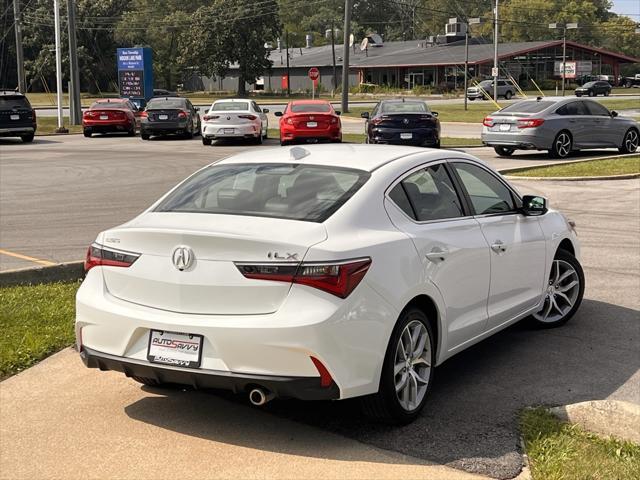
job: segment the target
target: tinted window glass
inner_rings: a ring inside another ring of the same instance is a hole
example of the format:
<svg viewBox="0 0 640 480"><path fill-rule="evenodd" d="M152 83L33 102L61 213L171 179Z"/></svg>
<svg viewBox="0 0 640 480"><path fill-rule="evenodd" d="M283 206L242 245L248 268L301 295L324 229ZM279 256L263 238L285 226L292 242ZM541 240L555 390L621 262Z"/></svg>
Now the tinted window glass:
<svg viewBox="0 0 640 480"><path fill-rule="evenodd" d="M291 105L291 111L295 113L316 112L325 112L327 113L331 111L331 106L328 104L314 104L310 103L308 104L300 103Z"/></svg>
<svg viewBox="0 0 640 480"><path fill-rule="evenodd" d="M597 83L592 81L590 82L588 82L583 85L585 88L589 88L594 86Z"/></svg>
<svg viewBox="0 0 640 480"><path fill-rule="evenodd" d="M249 104L246 102L217 102L212 105L211 111L247 111L249 108Z"/></svg>
<svg viewBox="0 0 640 480"><path fill-rule="evenodd" d="M530 113L537 113L542 111L548 108L554 104L554 102L548 101L520 101L522 102L517 102L502 109L501 112L507 112Z"/></svg>
<svg viewBox="0 0 640 480"><path fill-rule="evenodd" d="M21 109L29 109L31 108L27 99L23 96L0 96L0 109L12 109L16 108Z"/></svg>
<svg viewBox="0 0 640 480"><path fill-rule="evenodd" d="M89 107L92 109L131 109L131 108L128 102L95 102Z"/></svg>
<svg viewBox="0 0 640 480"><path fill-rule="evenodd" d="M610 113L608 109L602 105L596 102L592 102L590 101L588 102L584 102L586 105L591 115L595 115L610 116Z"/></svg>
<svg viewBox="0 0 640 480"><path fill-rule="evenodd" d="M165 99L151 99L147 105L147 109L182 109L187 108L184 99L176 98L169 98Z"/></svg>
<svg viewBox="0 0 640 480"><path fill-rule="evenodd" d="M514 211L515 206L510 191L501 181L492 174L480 167L471 164L463 163L455 163L454 166L469 196L474 209L477 215Z"/></svg>
<svg viewBox="0 0 640 480"><path fill-rule="evenodd" d="M409 215L419 221L426 221L453 218L462 216L463 212L460 201L443 163L413 173L403 180L400 184L409 202L409 209L406 204L401 204L402 198L399 192L395 192L395 198L390 194L399 207Z"/></svg>
<svg viewBox="0 0 640 480"><path fill-rule="evenodd" d="M209 167L197 173L174 190L155 210L162 212L185 212L260 216L319 222L324 221L354 195L370 176L368 172L345 168L292 164L223 164Z"/></svg>
<svg viewBox="0 0 640 480"><path fill-rule="evenodd" d="M381 113L385 114L406 113L431 113L425 102L391 102L382 104Z"/></svg>
<svg viewBox="0 0 640 480"><path fill-rule="evenodd" d="M400 182L389 192L389 196L398 207L407 215L415 220L416 219L415 214L402 184L402 182Z"/></svg>
<svg viewBox="0 0 640 480"><path fill-rule="evenodd" d="M558 109L556 113L560 115L589 115L589 113L584 105L584 102L581 101L577 102L573 102L566 104Z"/></svg>

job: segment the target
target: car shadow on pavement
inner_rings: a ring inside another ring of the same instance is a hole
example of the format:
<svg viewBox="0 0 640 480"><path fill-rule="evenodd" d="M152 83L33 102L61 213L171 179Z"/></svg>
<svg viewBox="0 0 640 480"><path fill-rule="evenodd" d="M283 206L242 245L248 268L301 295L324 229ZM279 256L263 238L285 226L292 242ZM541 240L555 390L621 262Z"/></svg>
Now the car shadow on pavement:
<svg viewBox="0 0 640 480"><path fill-rule="evenodd" d="M559 405L608 397L615 393L616 398L639 402L637 377L631 378L640 368L640 357L637 352L640 330L639 311L602 302L586 299L578 313L565 327L554 329L537 329L521 322L455 356L437 369L434 386L423 413L413 424L401 427L373 423L360 414L357 400L337 402L305 402L290 400L275 400L263 409L273 414L272 418L284 417L384 449L394 451L430 462L441 463L470 472L488 475L497 478L512 478L520 472L522 465L518 427L518 413L524 407L538 405ZM165 428L218 441L294 454L315 456L313 446L278 438L277 423L262 417L240 397L225 393L219 393L249 418L260 418L266 428L275 430L256 439L239 435L233 430L234 422L245 422L235 416L230 418L214 407L217 397L195 392L164 391L167 396L145 398L125 408L130 417ZM335 451L336 459L344 458L345 452Z"/></svg>
<svg viewBox="0 0 640 480"><path fill-rule="evenodd" d="M32 142L25 143L19 138L10 138L6 137L4 138L0 138L0 146L5 145L18 145L22 144L26 146L33 145L46 144L59 143L63 143L60 141L43 138L43 136L36 136Z"/></svg>

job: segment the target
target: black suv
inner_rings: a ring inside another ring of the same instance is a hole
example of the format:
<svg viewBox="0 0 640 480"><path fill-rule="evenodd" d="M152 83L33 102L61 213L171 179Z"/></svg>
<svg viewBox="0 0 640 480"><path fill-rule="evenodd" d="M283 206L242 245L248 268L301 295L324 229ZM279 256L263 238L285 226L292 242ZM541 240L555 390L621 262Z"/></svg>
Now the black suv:
<svg viewBox="0 0 640 480"><path fill-rule="evenodd" d="M25 142L32 142L37 128L35 110L33 110L28 100L23 94L13 91L0 91L0 137L20 137Z"/></svg>

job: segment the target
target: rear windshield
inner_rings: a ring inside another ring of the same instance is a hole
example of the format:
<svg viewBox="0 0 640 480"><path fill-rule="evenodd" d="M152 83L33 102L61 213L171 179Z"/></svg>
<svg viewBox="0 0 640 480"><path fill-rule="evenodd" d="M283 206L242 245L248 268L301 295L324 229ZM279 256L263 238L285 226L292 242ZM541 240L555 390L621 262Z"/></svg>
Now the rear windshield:
<svg viewBox="0 0 640 480"><path fill-rule="evenodd" d="M11 109L18 108L29 109L31 108L27 100L24 96L0 96L0 109Z"/></svg>
<svg viewBox="0 0 640 480"><path fill-rule="evenodd" d="M90 109L128 109L130 108L127 102L96 102L91 105Z"/></svg>
<svg viewBox="0 0 640 480"><path fill-rule="evenodd" d="M328 104L306 104L302 103L300 104L295 104L291 105L291 111L295 113L316 112L330 112L332 107Z"/></svg>
<svg viewBox="0 0 640 480"><path fill-rule="evenodd" d="M427 106L424 102L401 102L395 103L383 103L382 105L381 112L384 114L407 113L431 113Z"/></svg>
<svg viewBox="0 0 640 480"><path fill-rule="evenodd" d="M548 108L555 103L551 101L535 101L527 101L517 102L506 107L499 111L501 112L532 113L537 113L542 111Z"/></svg>
<svg viewBox="0 0 640 480"><path fill-rule="evenodd" d="M323 222L348 201L370 176L368 172L354 169L311 165L291 164L222 164L209 167L197 173L185 181L166 197L156 208L156 212L182 212L258 216L317 222Z"/></svg>
<svg viewBox="0 0 640 480"><path fill-rule="evenodd" d="M212 107L211 106L211 111L245 111L249 110L249 104L246 102L220 102L218 103L214 103Z"/></svg>
<svg viewBox="0 0 640 480"><path fill-rule="evenodd" d="M147 109L167 109L186 108L185 100L178 98L170 98L164 99L151 99L147 105Z"/></svg>

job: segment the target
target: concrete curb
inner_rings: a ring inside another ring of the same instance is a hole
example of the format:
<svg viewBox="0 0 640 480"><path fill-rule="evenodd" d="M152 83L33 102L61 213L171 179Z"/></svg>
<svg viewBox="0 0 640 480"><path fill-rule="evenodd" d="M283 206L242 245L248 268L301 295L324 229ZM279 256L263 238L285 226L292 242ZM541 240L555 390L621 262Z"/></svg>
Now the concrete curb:
<svg viewBox="0 0 640 480"><path fill-rule="evenodd" d="M524 180L547 181L584 181L607 180L618 180L640 178L640 173L635 174L627 174L608 176L577 177L534 177L516 176L512 176L506 175L505 178L509 180Z"/></svg>
<svg viewBox="0 0 640 480"><path fill-rule="evenodd" d="M32 285L65 281L65 282L76 281L82 279L84 272L83 261L76 261L57 264L52 266L34 267L5 271L0 273L0 287L4 287L22 285Z"/></svg>
<svg viewBox="0 0 640 480"><path fill-rule="evenodd" d="M553 408L549 411L562 421L577 424L586 430L601 435L610 436L640 444L640 431L637 427L640 423L640 406L626 401L602 400L582 402Z"/></svg>

